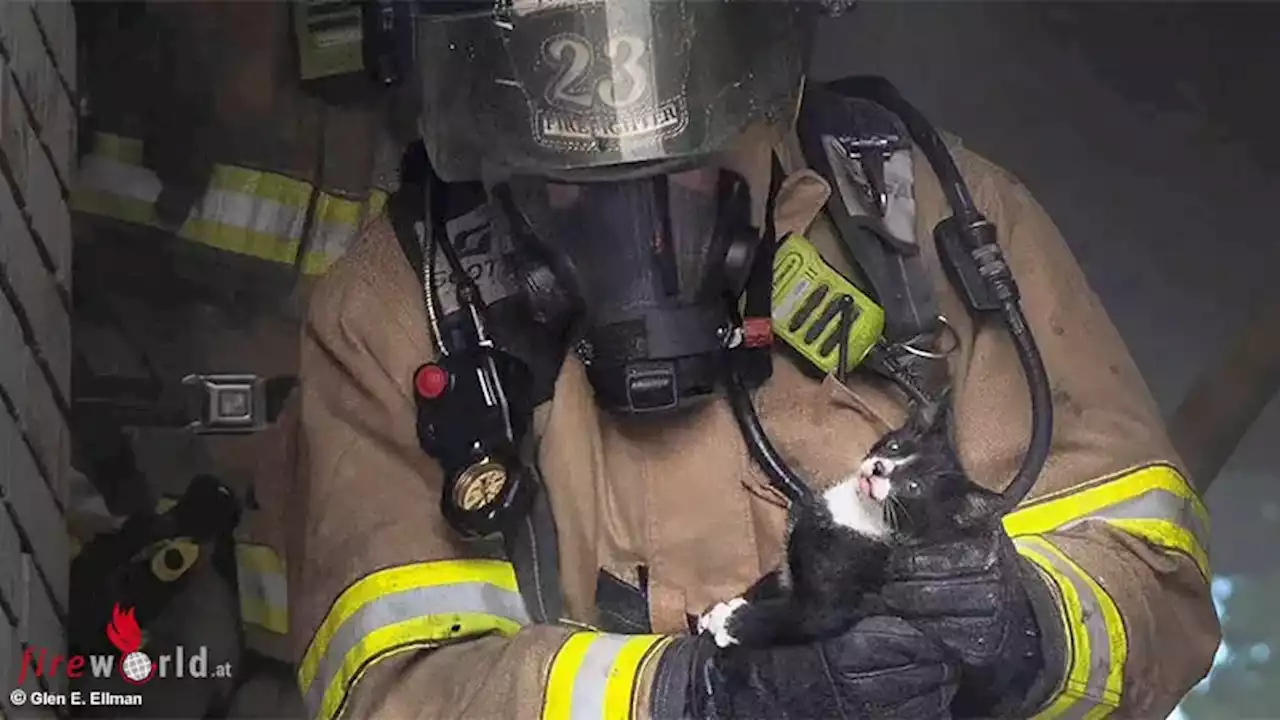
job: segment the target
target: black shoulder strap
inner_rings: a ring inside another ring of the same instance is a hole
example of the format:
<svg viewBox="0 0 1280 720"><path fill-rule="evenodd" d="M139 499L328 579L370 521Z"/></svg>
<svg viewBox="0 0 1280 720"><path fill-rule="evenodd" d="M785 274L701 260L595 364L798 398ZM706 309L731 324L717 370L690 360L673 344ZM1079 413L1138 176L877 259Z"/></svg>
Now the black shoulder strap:
<svg viewBox="0 0 1280 720"><path fill-rule="evenodd" d="M422 277L424 260L422 247L413 224L426 221L426 186L429 168L425 147L418 141L408 147L402 157L399 170L399 186L388 199L387 210L398 243L406 259L418 277Z"/></svg>
<svg viewBox="0 0 1280 720"><path fill-rule="evenodd" d="M796 127L807 163L833 186L826 208L850 257L866 276L872 293L886 313L885 339L891 343L904 343L939 331L938 310L932 278L927 274L916 245L893 237L879 216L865 214L847 205L839 186L855 181L851 173L861 174L856 181L873 205L884 188L876 185L884 179L879 173L889 152L910 146L910 139L897 118L878 105L841 90L839 83L817 86L807 90Z"/></svg>
<svg viewBox="0 0 1280 720"><path fill-rule="evenodd" d="M735 354L744 385L749 389L754 389L764 384L772 376L772 291L773 269L778 241L776 233L775 205L785 174L779 159L775 154L772 160L770 179L762 237L754 255L744 291L743 314L746 346Z"/></svg>
<svg viewBox="0 0 1280 720"><path fill-rule="evenodd" d="M535 461L526 461L526 471L532 474L528 481L537 482L538 490L530 511L519 525L503 536L506 556L514 567L518 586L530 617L536 623L556 623L564 617L564 600L559 566L558 535L546 485L541 476Z"/></svg>

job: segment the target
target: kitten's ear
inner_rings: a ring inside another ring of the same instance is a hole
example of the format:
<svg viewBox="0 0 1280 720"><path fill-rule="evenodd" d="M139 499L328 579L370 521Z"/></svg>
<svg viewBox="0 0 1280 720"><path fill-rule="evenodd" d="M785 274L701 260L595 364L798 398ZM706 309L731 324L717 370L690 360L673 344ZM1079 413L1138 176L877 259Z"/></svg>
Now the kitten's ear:
<svg viewBox="0 0 1280 720"><path fill-rule="evenodd" d="M998 522L1000 518L996 516L1001 500L1001 495L983 488L973 488L966 493L956 519L959 526L964 529L973 529L988 523Z"/></svg>
<svg viewBox="0 0 1280 720"><path fill-rule="evenodd" d="M935 400L926 404L914 404L909 421L918 433L927 434L950 426L952 414L951 391L947 390Z"/></svg>

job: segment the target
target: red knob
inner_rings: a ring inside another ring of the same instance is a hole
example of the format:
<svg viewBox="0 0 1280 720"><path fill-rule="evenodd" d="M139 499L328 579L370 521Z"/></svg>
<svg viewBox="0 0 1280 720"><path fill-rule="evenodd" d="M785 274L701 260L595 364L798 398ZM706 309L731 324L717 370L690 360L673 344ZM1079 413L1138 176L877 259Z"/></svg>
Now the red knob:
<svg viewBox="0 0 1280 720"><path fill-rule="evenodd" d="M744 320L744 343L747 348L761 348L770 347L773 342L772 319L768 318L749 317Z"/></svg>
<svg viewBox="0 0 1280 720"><path fill-rule="evenodd" d="M449 373L442 367L432 364L427 364L420 367L415 376L415 387L420 396L426 399L435 399L441 396L447 390L450 380Z"/></svg>

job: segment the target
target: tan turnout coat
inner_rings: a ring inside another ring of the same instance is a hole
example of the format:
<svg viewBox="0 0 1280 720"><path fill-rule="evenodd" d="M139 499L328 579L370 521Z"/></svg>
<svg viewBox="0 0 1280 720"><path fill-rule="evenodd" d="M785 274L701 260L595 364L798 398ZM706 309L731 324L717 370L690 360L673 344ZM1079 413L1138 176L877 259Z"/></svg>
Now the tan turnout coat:
<svg viewBox="0 0 1280 720"><path fill-rule="evenodd" d="M594 682L608 684L607 702L623 693L628 713L647 716L647 684L662 643L649 644L643 658L622 658L592 676L580 648L594 636L570 624L527 624L478 636L388 643L351 619L360 605L407 589L395 568L465 581L454 561L469 555L439 515L440 469L417 445L411 378L417 366L433 357L419 281L399 250L388 222L379 218L315 291L302 346L297 470L259 494L279 520L273 543L287 555L291 643L312 714L391 718L596 717L580 693ZM1207 540L1202 507L1191 497L1143 379L1055 226L1023 186L1003 170L957 146L955 153L981 208L995 224L1022 291L1024 307L1052 381L1056 425L1051 456L1024 510L1007 523L1020 551L1036 562L1062 604L1062 624L1074 643L1057 709L1120 705L1117 715L1161 719L1207 670L1220 636L1201 552ZM654 634L685 632L688 616L739 593L779 561L786 513L784 502L750 461L728 406L723 401L659 427L632 427L597 410L581 365L571 355L559 376L554 398L537 411L538 457L557 525L567 619L588 625L598 622L595 589L602 569L634 585L639 565L647 568L649 618ZM976 328L939 268L930 230L947 212L936 178L916 154L917 231L945 313L959 333L960 349L950 359L956 392L958 440L966 467L984 485L1000 487L1017 470L1028 435L1029 403L1015 351L999 326ZM775 446L819 488L837 482L903 413L898 401L856 378L846 385L809 379L779 354L772 379L756 393L756 404ZM829 187L798 164L793 142L781 152L789 175L778 200L779 234L802 232L838 267L841 257L822 209ZM755 181L765 176L767 167L743 168ZM569 678L576 690L556 689Z"/></svg>

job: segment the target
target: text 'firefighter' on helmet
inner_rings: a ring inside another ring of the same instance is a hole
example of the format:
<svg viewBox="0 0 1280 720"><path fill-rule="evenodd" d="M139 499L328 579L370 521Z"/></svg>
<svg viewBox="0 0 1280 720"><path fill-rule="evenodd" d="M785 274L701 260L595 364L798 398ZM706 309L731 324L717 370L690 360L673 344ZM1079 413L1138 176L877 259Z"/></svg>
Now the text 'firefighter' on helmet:
<svg viewBox="0 0 1280 720"><path fill-rule="evenodd" d="M640 163L667 168L726 149L745 130L760 123L783 133L792 124L802 88L810 37L822 4L813 0L500 0L449 2L426 0L418 4L417 50L423 81L421 132L435 170L447 181L477 179L482 169L552 177L595 175L610 167Z"/></svg>

